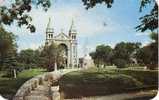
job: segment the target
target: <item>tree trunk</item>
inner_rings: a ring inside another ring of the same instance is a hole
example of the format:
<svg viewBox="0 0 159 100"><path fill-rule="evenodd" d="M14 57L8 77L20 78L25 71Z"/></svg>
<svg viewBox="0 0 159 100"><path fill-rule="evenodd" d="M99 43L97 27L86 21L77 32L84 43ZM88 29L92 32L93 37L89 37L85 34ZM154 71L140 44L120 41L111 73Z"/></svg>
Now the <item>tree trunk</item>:
<svg viewBox="0 0 159 100"><path fill-rule="evenodd" d="M55 60L54 67L54 71L57 71L57 64Z"/></svg>
<svg viewBox="0 0 159 100"><path fill-rule="evenodd" d="M16 71L17 70L13 69L14 78L17 78Z"/></svg>

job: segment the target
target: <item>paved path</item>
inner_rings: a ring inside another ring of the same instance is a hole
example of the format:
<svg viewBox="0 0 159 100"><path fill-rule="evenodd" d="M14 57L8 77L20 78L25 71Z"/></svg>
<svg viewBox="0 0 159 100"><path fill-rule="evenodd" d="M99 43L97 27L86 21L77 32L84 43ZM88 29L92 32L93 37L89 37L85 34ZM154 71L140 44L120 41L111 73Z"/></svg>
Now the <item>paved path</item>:
<svg viewBox="0 0 159 100"><path fill-rule="evenodd" d="M43 85L39 85L38 87L33 90L28 94L25 96L24 97L25 100L51 100L51 97L49 93L50 92L49 89L48 82L44 82L44 84Z"/></svg>
<svg viewBox="0 0 159 100"><path fill-rule="evenodd" d="M23 90L27 90L29 89L29 92L25 93L25 95L20 95L19 97L21 98L22 97L22 100L61 100L60 99L59 86L52 86L52 82L48 79L49 80L42 79L42 84L38 85L36 88L32 89L28 88L22 88ZM45 77L49 77L47 78L51 77L49 76L53 77L54 81L56 81L63 75L69 72L79 70L81 69L63 69L65 70L60 70L46 74L42 75ZM32 83L32 81L29 81L26 86ZM19 99L16 98L15 100L21 100L21 99L17 98ZM18 97L17 95L14 97ZM20 93L19 91L18 93Z"/></svg>

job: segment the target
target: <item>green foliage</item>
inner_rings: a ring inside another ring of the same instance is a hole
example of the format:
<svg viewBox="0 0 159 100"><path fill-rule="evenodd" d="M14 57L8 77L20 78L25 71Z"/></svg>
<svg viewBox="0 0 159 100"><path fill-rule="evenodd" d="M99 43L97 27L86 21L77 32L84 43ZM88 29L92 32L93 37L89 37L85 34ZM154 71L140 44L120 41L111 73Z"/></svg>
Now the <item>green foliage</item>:
<svg viewBox="0 0 159 100"><path fill-rule="evenodd" d="M29 68L33 68L37 66L39 66L40 60L40 51L38 50L27 49L25 50L21 50L20 53L18 53L17 59L19 63L21 66L22 67L26 68L25 69Z"/></svg>
<svg viewBox="0 0 159 100"><path fill-rule="evenodd" d="M111 64L112 49L110 46L100 45L96 47L96 51L95 52L91 52L90 55L94 60L94 63L98 66L103 64L104 66L107 65Z"/></svg>
<svg viewBox="0 0 159 100"><path fill-rule="evenodd" d="M154 42L158 44L158 33L152 32L150 35L150 37Z"/></svg>
<svg viewBox="0 0 159 100"><path fill-rule="evenodd" d="M144 85L142 86L151 86L159 84L158 83L158 71L148 70L143 70L145 71L141 70L123 70L117 71L117 70L114 72L118 73L128 75L135 78L136 79Z"/></svg>
<svg viewBox="0 0 159 100"><path fill-rule="evenodd" d="M132 57L133 59L136 52L140 47L141 44L140 43L136 43L126 42L128 43L124 42L123 42L116 44L116 45L113 51L113 63L118 67L122 68L122 64L124 68L125 66L126 68L126 64L131 64L133 62L132 59Z"/></svg>
<svg viewBox="0 0 159 100"><path fill-rule="evenodd" d="M70 98L87 96L108 95L106 94L120 93L124 92L131 91L138 89L139 89L140 91L141 87L145 87L154 85L157 86L157 71L151 71L133 70L127 70L113 69L115 70L101 69L100 71L96 69L92 69L91 67L91 69L80 71L71 72L66 74L61 78L59 82L60 88L60 92L63 92L65 97L66 98ZM131 88L132 90L130 90Z"/></svg>
<svg viewBox="0 0 159 100"><path fill-rule="evenodd" d="M41 53L41 59L43 59L43 61L41 65L45 67L47 67L48 71L50 71L54 70L54 65L55 63L60 64L62 61L63 63L63 60L62 49L58 47L59 46L54 43L53 43L49 45L45 45Z"/></svg>
<svg viewBox="0 0 159 100"><path fill-rule="evenodd" d="M0 64L1 68L0 68L1 70L3 66L3 69L11 69L16 66L16 49L17 47L15 41L16 36L11 33L4 30L4 28L0 27Z"/></svg>
<svg viewBox="0 0 159 100"><path fill-rule="evenodd" d="M51 4L50 0L14 0L10 2L9 5L10 6L0 6L0 25L3 24L7 25L11 25L13 22L17 22L18 26L21 27L22 25L26 25L28 30L29 28L31 32L35 32L35 30L36 30L34 25L31 24L32 18L28 13L25 12L30 12L34 5L36 5L38 7L43 7L43 8L46 12L47 10L51 5ZM4 2L6 2L5 0Z"/></svg>
<svg viewBox="0 0 159 100"><path fill-rule="evenodd" d="M158 34L156 33L151 33L151 35L150 36L153 41L152 43L148 44L148 45L143 47L137 51L136 56L137 59L140 64L144 64L145 65L150 69L154 69L158 67L158 55L157 57L158 53Z"/></svg>
<svg viewBox="0 0 159 100"><path fill-rule="evenodd" d="M140 5L140 11L143 11L141 10L149 4L153 2L155 2L155 0L141 0Z"/></svg>
<svg viewBox="0 0 159 100"><path fill-rule="evenodd" d="M98 4L102 4L103 3L107 5L107 8L111 8L112 4L113 4L114 0L82 0L82 1L84 5L85 7L86 5L86 9L92 8Z"/></svg>
<svg viewBox="0 0 159 100"><path fill-rule="evenodd" d="M158 6L156 2L153 8L150 13L151 14L146 14L145 16L141 17L140 18L141 24L136 27L137 31L139 31L143 32L147 30L149 30L153 31L157 29L158 27Z"/></svg>
<svg viewBox="0 0 159 100"><path fill-rule="evenodd" d="M139 43L123 42L121 42L117 44L113 50L110 46L100 45L96 47L96 51L95 52L91 52L90 55L93 58L94 62L97 66L98 68L101 65L105 65L103 66L115 64L117 67L122 68L126 67L127 64L129 64L133 63L132 58L135 58L135 56L134 56L136 52L140 47L141 44Z"/></svg>
<svg viewBox="0 0 159 100"><path fill-rule="evenodd" d="M0 94L5 97L6 97L10 100L12 100L12 98L23 83L29 79L37 75L41 74L45 72L45 70L41 69L33 69L29 70L26 70L22 72L21 71L18 75L18 78L16 79L11 79L7 77L1 77L3 76L7 73L3 71L4 72L0 71L0 74L3 74L1 75L0 76Z"/></svg>
<svg viewBox="0 0 159 100"><path fill-rule="evenodd" d="M25 78L23 77L28 78L33 77L40 74L44 73L46 71L44 69L36 68L37 69L33 69L25 70L23 71L18 74L18 78Z"/></svg>
<svg viewBox="0 0 159 100"><path fill-rule="evenodd" d="M116 59L113 61L115 65L119 68L125 68L127 64L127 62L125 60L121 59Z"/></svg>

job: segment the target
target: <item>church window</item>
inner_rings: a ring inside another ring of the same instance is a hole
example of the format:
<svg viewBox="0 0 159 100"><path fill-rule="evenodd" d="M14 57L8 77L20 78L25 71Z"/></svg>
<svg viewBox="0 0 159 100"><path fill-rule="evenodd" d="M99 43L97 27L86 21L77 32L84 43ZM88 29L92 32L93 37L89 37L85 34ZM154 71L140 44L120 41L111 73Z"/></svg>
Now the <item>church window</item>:
<svg viewBox="0 0 159 100"><path fill-rule="evenodd" d="M51 34L51 38L53 38L53 34Z"/></svg>

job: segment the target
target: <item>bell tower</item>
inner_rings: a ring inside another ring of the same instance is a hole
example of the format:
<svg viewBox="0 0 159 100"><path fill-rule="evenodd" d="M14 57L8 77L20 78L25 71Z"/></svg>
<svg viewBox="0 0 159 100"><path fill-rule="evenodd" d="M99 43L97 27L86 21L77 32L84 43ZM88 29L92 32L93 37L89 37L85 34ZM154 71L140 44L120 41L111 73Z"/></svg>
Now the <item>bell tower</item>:
<svg viewBox="0 0 159 100"><path fill-rule="evenodd" d="M70 56L71 60L70 58L71 62L70 60L72 68L79 66L78 65L77 51L77 32L75 28L74 22L72 19L71 25L69 31L69 36L71 40L71 50L70 48L71 55L70 53L71 58Z"/></svg>
<svg viewBox="0 0 159 100"><path fill-rule="evenodd" d="M49 44L51 42L49 41L53 41L52 40L54 36L53 37L54 31L53 27L52 29L51 26L51 18L49 18L49 21L47 25L46 32L46 43L44 44Z"/></svg>
<svg viewBox="0 0 159 100"><path fill-rule="evenodd" d="M73 19L72 18L71 26L69 30L69 37L74 40L76 40L76 38L77 32L75 28Z"/></svg>

